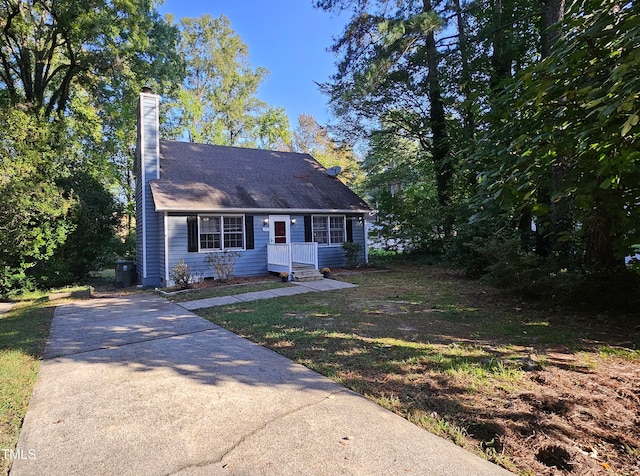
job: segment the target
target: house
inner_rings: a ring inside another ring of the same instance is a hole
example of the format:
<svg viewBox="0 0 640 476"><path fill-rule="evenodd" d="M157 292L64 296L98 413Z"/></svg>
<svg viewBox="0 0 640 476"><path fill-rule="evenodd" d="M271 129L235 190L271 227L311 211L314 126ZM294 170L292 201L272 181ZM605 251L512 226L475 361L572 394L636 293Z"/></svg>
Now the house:
<svg viewBox="0 0 640 476"><path fill-rule="evenodd" d="M367 241L365 231L365 218L370 210L365 202L308 154L282 152L159 140L159 97L146 88L140 93L138 107L138 135L136 153L136 222L138 283L147 286L171 287L170 270L181 260L202 277L216 277L215 269L205 260L209 253L236 252L234 276L258 276L273 272L287 272L293 279L304 272L304 268L340 267L346 265L341 243L351 241L362 244L360 262L367 262Z"/></svg>

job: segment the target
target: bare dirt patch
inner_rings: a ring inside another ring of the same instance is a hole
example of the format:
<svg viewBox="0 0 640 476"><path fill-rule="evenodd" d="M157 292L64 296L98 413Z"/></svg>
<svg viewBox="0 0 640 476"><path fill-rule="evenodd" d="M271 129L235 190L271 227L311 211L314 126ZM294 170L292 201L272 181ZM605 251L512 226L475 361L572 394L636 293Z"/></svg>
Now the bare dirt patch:
<svg viewBox="0 0 640 476"><path fill-rule="evenodd" d="M629 371L629 363L615 359L598 359L591 370L581 370L579 362L563 360L567 363L577 363L576 367L558 367L552 364L528 375L524 386L530 388L504 392L498 400L490 400L485 393L469 398L470 406L461 415L470 420L479 418L489 421L500 430L496 437L500 444L500 451L511 454L519 468L527 468L535 474L554 474L558 471L579 474L606 474L610 469L618 474L639 474L638 462L640 445L638 419L640 380L636 363L634 372L621 380L618 376Z"/></svg>

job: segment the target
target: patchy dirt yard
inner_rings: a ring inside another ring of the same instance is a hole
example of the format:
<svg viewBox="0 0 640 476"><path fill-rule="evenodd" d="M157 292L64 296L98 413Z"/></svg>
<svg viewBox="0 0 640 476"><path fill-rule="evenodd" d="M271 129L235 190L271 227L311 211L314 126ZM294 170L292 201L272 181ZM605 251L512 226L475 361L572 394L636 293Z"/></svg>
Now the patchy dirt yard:
<svg viewBox="0 0 640 476"><path fill-rule="evenodd" d="M543 303L522 301L475 281L465 280L458 271L433 267L404 267L376 273L336 273L336 277L360 285L352 290L251 303L203 311L205 317L300 362L365 395L415 423L522 475L640 475L640 329L636 315L614 320L609 316L550 309Z"/></svg>

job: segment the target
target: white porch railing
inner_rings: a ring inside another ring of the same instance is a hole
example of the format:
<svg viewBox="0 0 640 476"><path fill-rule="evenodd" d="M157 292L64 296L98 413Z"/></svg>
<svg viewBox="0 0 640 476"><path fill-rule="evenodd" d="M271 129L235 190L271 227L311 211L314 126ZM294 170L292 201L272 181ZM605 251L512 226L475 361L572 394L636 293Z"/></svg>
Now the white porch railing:
<svg viewBox="0 0 640 476"><path fill-rule="evenodd" d="M313 265L317 270L318 264L317 242L306 242L304 243L272 244L267 245L268 270L275 272L287 272L291 276L293 263L297 263Z"/></svg>
<svg viewBox="0 0 640 476"><path fill-rule="evenodd" d="M291 243L291 259L292 263L297 263L313 265L317 270L318 266L318 242L306 242L304 243Z"/></svg>

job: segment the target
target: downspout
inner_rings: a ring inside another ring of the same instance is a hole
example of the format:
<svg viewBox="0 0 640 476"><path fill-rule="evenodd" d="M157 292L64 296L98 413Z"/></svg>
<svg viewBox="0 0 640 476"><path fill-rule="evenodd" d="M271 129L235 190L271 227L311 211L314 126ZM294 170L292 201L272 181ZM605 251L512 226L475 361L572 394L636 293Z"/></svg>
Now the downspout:
<svg viewBox="0 0 640 476"><path fill-rule="evenodd" d="M363 222L364 245L365 263L365 265L368 265L368 237L367 226L366 215L363 214L362 218Z"/></svg>
<svg viewBox="0 0 640 476"><path fill-rule="evenodd" d="M165 286L169 287L169 256L168 221L168 214L169 213L165 212L163 221L164 229L164 252L165 258L164 256L165 266Z"/></svg>

